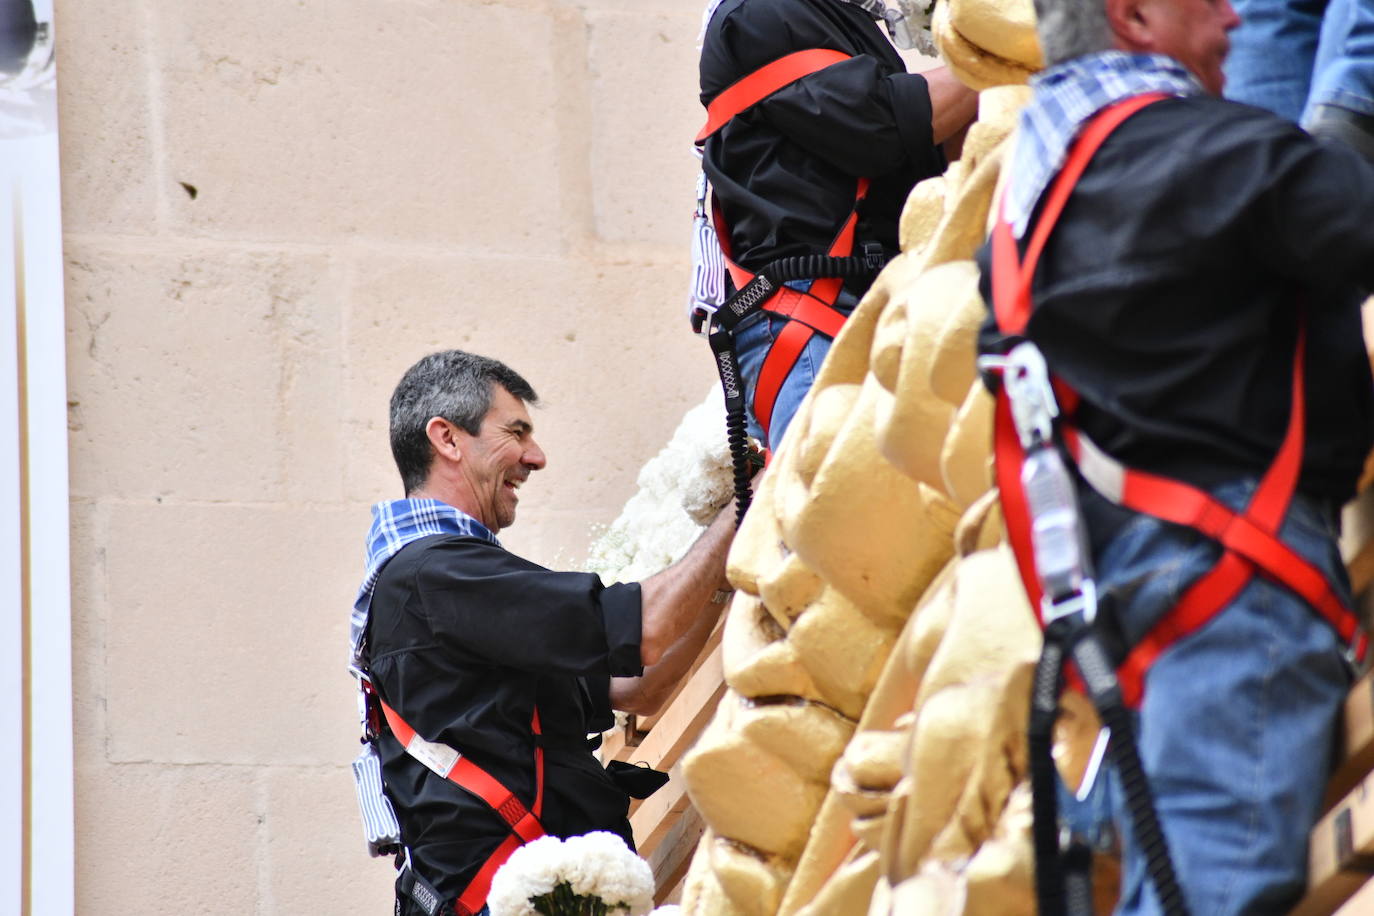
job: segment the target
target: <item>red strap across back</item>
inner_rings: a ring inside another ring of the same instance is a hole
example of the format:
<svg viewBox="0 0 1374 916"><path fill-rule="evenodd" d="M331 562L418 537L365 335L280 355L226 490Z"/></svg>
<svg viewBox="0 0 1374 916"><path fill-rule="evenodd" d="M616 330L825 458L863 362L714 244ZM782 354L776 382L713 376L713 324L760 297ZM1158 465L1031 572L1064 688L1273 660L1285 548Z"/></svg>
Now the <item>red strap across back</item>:
<svg viewBox="0 0 1374 916"><path fill-rule="evenodd" d="M1300 324L1293 363L1290 419L1281 447L1243 513L1235 512L1200 489L1178 481L1134 469L1124 469L1119 503L1128 508L1197 530L1221 544L1224 550L1219 562L1188 589L1174 608L1130 651L1118 672L1126 703L1137 706L1143 696L1145 675L1158 656L1176 641L1203 627L1233 600L1258 572L1290 589L1301 598L1362 656L1366 646L1356 618L1321 572L1280 540L1277 533L1286 515L1300 475L1305 434L1305 327ZM1021 334L1031 314L1031 285L1039 256L1077 180L1102 142L1128 116L1165 96L1152 94L1133 97L1103 111L1082 133L1049 192L1022 262L1009 225L1001 218L994 229L992 251L994 312L1003 333ZM995 453L1005 520L1022 579L1037 615L1041 613L1041 593L1033 562L1029 514L1018 473L1024 458L1005 391L999 393L996 414ZM1081 462L1083 451L1079 432L1066 422L1060 425L1066 447ZM1054 381L1067 412L1078 399L1061 380Z"/></svg>
<svg viewBox="0 0 1374 916"><path fill-rule="evenodd" d="M803 77L836 63L849 59L851 55L837 50L816 48L794 52L770 63L749 74L719 93L707 107L707 120L694 141L699 144L719 130L734 117L768 96Z"/></svg>
<svg viewBox="0 0 1374 916"><path fill-rule="evenodd" d="M754 395L753 412L767 434L778 394L805 347L815 333L836 337L846 317L833 308L843 286L842 278L815 279L806 293L783 287L760 306L789 320L770 348L762 366ZM851 58L850 54L830 49L809 49L789 54L753 72L726 88L707 107L707 121L694 141L699 145L723 127L735 116L782 88L812 73ZM857 183L854 207L826 253L832 257L848 257L853 253L859 206L869 190L869 179L861 178ZM742 289L755 275L734 262L729 242L730 234L714 197L711 206L714 225L735 289Z"/></svg>
<svg viewBox="0 0 1374 916"><path fill-rule="evenodd" d="M544 790L544 752L537 740L542 731L537 707L532 713L531 730L535 737L536 797L531 811L516 795L465 755L461 754L446 778L468 792L478 797L496 812L510 827L511 833L489 857L455 903L459 916L470 916L481 910L487 899L495 873L520 846L546 834L540 822ZM387 704L378 698L387 722L397 740L406 747L417 733Z"/></svg>

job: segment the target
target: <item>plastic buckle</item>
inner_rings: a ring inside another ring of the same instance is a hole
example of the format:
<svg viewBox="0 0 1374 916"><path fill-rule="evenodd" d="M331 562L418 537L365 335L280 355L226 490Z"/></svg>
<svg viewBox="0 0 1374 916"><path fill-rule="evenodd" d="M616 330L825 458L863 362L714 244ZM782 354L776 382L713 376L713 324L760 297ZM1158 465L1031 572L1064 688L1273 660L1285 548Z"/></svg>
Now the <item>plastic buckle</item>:
<svg viewBox="0 0 1374 916"><path fill-rule="evenodd" d="M1047 627L1054 622L1081 613L1084 624L1091 624L1095 619L1098 606L1097 596L1094 579L1085 577L1077 591L1056 600L1047 595L1042 597L1041 606L1043 626Z"/></svg>
<svg viewBox="0 0 1374 916"><path fill-rule="evenodd" d="M862 256L865 267L875 272L881 271L887 262L886 255L880 243L873 241L868 241L861 244Z"/></svg>
<svg viewBox="0 0 1374 916"><path fill-rule="evenodd" d="M693 333L704 338L710 337L715 314L720 306L712 306L699 302L694 305L690 315L691 328Z"/></svg>

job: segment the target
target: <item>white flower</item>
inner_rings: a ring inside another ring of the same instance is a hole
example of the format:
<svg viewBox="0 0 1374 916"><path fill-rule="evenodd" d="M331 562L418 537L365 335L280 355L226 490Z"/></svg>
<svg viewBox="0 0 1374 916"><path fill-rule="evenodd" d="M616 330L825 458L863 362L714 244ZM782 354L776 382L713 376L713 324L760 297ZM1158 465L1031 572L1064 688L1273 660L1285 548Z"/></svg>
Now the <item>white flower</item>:
<svg viewBox="0 0 1374 916"><path fill-rule="evenodd" d="M540 916L531 901L552 892L559 884L566 883L577 895L598 898L607 905L611 916L645 916L653 906L653 876L647 862L629 850L622 839L614 833L600 831L562 841L549 835L518 848L494 876L488 901L493 916Z"/></svg>
<svg viewBox="0 0 1374 916"><path fill-rule="evenodd" d="M676 904L667 904L652 911L648 916L680 916L681 912L680 906Z"/></svg>
<svg viewBox="0 0 1374 916"><path fill-rule="evenodd" d="M555 836L544 836L518 848L497 872L492 881L488 902L493 916L540 916L530 903L531 899L551 892L563 878L564 863L563 842Z"/></svg>
<svg viewBox="0 0 1374 916"><path fill-rule="evenodd" d="M568 881L575 893L598 897L610 907L613 913L626 912L631 916L645 916L653 906L653 876L647 862L632 852L618 835L603 830L570 838L564 844L564 864L563 879Z"/></svg>
<svg viewBox="0 0 1374 916"><path fill-rule="evenodd" d="M637 479L638 490L625 505L618 517L591 547L587 567L608 583L638 581L665 568L682 556L716 513L733 496L733 479L725 432L723 399L719 387L714 387L704 402L688 411L667 445L641 469Z"/></svg>

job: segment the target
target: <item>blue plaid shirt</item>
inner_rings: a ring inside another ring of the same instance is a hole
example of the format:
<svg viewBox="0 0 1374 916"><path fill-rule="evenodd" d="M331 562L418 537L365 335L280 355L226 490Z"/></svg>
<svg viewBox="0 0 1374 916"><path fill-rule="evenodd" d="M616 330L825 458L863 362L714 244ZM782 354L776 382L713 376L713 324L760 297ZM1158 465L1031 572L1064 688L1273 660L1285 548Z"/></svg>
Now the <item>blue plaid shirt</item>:
<svg viewBox="0 0 1374 916"><path fill-rule="evenodd" d="M1105 51L1060 63L1031 77L1032 98L1020 114L1019 129L1011 163L1013 180L1005 196L1003 214L1018 239L1024 234L1037 201L1065 161L1070 146L1087 120L1104 108L1127 97L1159 91L1177 96L1199 95L1205 91L1184 66L1169 57L1156 54L1134 54L1121 51Z"/></svg>
<svg viewBox="0 0 1374 916"><path fill-rule="evenodd" d="M449 534L479 538L500 546L498 539L483 524L455 507L435 499L403 499L380 502L372 507L372 523L366 539L366 572L351 614L350 625L351 660L353 665L360 665L371 599L382 570L388 561L407 544L422 538L438 534Z"/></svg>

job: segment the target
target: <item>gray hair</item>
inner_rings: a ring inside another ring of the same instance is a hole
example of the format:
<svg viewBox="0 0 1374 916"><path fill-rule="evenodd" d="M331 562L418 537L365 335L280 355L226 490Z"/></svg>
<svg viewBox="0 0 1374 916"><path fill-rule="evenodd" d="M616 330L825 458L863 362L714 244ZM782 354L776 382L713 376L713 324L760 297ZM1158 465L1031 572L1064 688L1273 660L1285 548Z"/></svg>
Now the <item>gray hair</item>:
<svg viewBox="0 0 1374 916"><path fill-rule="evenodd" d="M1045 66L1049 67L1071 59L1111 49L1114 44L1114 37L1108 22L1104 0L1034 0L1038 34Z"/></svg>
<svg viewBox="0 0 1374 916"><path fill-rule="evenodd" d="M389 416L391 450L407 494L422 486L428 477L433 455L426 428L430 418L441 417L472 435L479 435L483 419L491 408L495 386L499 385L513 396L527 403L537 403L537 395L525 379L500 361L457 350L447 350L425 356L406 371L391 397Z"/></svg>

